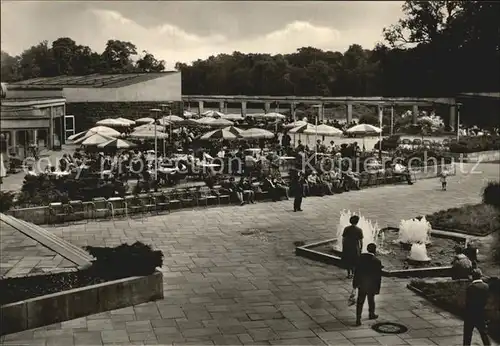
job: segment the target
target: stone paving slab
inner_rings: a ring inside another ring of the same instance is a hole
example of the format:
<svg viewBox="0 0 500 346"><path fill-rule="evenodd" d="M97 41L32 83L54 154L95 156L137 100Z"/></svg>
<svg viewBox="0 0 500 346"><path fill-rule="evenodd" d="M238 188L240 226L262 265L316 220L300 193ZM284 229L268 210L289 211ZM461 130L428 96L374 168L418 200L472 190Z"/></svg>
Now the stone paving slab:
<svg viewBox="0 0 500 346"><path fill-rule="evenodd" d="M48 272L65 268L75 268L74 264L66 260L58 254L4 222L0 220L0 277L8 276L12 277L35 273Z"/></svg>
<svg viewBox="0 0 500 346"><path fill-rule="evenodd" d="M161 216L150 216L141 220L121 220L113 222L100 222L49 228L56 234L76 245L112 246L138 240L151 244L164 252L164 300L103 313L34 330L5 336L1 342L7 345L30 344L47 345L61 343L68 345L146 344L249 345L460 345L462 336L462 324L460 320L406 289L407 280L384 278L381 293L376 299L379 321L397 321L409 327L408 332L400 335L385 335L374 332L370 327L374 322L366 320L367 310L361 327L354 327L355 308L346 305L352 282L345 279L345 272L336 267L310 261L294 255L294 241L312 242L335 236L339 213L343 208L358 211L381 226L398 224L400 220L442 209L480 201L480 190L486 181L498 177L498 165L485 165L483 175L459 175L450 178L448 192L441 192L438 180L423 180L412 186L401 185L381 187L321 198L305 198L302 213L293 213L292 201L180 211ZM255 228L268 231L268 240L241 234ZM481 344L476 334L473 342Z"/></svg>

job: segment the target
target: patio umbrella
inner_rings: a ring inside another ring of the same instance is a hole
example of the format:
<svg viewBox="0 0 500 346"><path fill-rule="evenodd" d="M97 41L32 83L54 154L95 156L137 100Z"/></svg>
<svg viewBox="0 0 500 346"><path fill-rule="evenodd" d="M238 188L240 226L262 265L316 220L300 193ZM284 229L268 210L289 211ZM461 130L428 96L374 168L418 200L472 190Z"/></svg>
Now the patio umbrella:
<svg viewBox="0 0 500 346"><path fill-rule="evenodd" d="M83 137L87 134L87 131L84 131L80 132L76 134L74 134L68 137L67 140L72 141L78 140L79 139Z"/></svg>
<svg viewBox="0 0 500 346"><path fill-rule="evenodd" d="M222 129L230 132L231 132L236 135L240 135L240 134L245 131L241 129L233 126L228 126L230 127L226 127Z"/></svg>
<svg viewBox="0 0 500 346"><path fill-rule="evenodd" d="M135 121L136 124L151 124L155 122L156 121L152 118L148 117L143 117L145 118L140 118Z"/></svg>
<svg viewBox="0 0 500 346"><path fill-rule="evenodd" d="M168 134L161 132L156 132L156 136L154 131L155 130L151 131L135 131L129 134L129 137L133 138L142 139L155 139L155 135L157 139L164 139L168 138Z"/></svg>
<svg viewBox="0 0 500 346"><path fill-rule="evenodd" d="M158 123L161 125L165 126L169 126L173 124L173 122L168 120L164 118L160 118L159 120L158 118Z"/></svg>
<svg viewBox="0 0 500 346"><path fill-rule="evenodd" d="M379 134L382 130L379 128L375 126L368 124L358 124L346 130L347 133L356 134Z"/></svg>
<svg viewBox="0 0 500 346"><path fill-rule="evenodd" d="M315 128L315 126L311 124L305 123L304 125L298 126L290 130L289 133L293 134L298 133L303 133L307 130L310 130Z"/></svg>
<svg viewBox="0 0 500 346"><path fill-rule="evenodd" d="M99 144L107 142L111 140L113 140L113 138L102 134L97 133L90 136L81 142L81 145L86 146L95 146Z"/></svg>
<svg viewBox="0 0 500 346"><path fill-rule="evenodd" d="M129 124L125 122L115 119L107 118L109 119L104 119L97 122L96 121L96 125L106 126L113 127L120 127L129 126Z"/></svg>
<svg viewBox="0 0 500 346"><path fill-rule="evenodd" d="M120 117L115 119L115 120L122 122L129 125L130 126L132 126L136 124L136 122L132 120L126 118Z"/></svg>
<svg viewBox="0 0 500 346"><path fill-rule="evenodd" d="M235 124L231 121L224 119L220 118L218 119L210 117L206 117L196 120L196 123L200 125L206 126L217 127L225 127L234 125Z"/></svg>
<svg viewBox="0 0 500 346"><path fill-rule="evenodd" d="M162 125L150 124L145 124L134 128L134 132L154 132L156 126L156 131L163 132L167 131L166 130L166 127Z"/></svg>
<svg viewBox="0 0 500 346"><path fill-rule="evenodd" d="M186 118L190 118L194 116L194 113L193 113L189 111L184 110L183 112L183 116Z"/></svg>
<svg viewBox="0 0 500 346"><path fill-rule="evenodd" d="M279 119L281 120L286 119L286 116L280 113L275 112L265 113L265 118L274 119Z"/></svg>
<svg viewBox="0 0 500 346"><path fill-rule="evenodd" d="M241 133L240 136L247 139L269 139L274 138L275 134L271 132L260 128L253 128L246 130Z"/></svg>
<svg viewBox="0 0 500 346"><path fill-rule="evenodd" d="M136 147L136 144L127 141L122 139L112 139L112 140L102 143L97 146L100 148L106 148L123 149L127 149Z"/></svg>
<svg viewBox="0 0 500 346"><path fill-rule="evenodd" d="M185 119L181 117L174 115L168 115L170 116L165 116L161 118L161 120L165 120L169 122L176 123L183 122Z"/></svg>
<svg viewBox="0 0 500 346"><path fill-rule="evenodd" d="M297 121L287 124L284 125L285 128L290 129L307 125L307 121L304 121L300 120L298 121Z"/></svg>
<svg viewBox="0 0 500 346"><path fill-rule="evenodd" d="M338 136L343 134L343 131L340 130L334 127L323 124L316 126L312 128L307 128L304 132L304 133L309 135L332 136Z"/></svg>
<svg viewBox="0 0 500 346"><path fill-rule="evenodd" d="M207 117L220 117L224 116L224 113L217 111L213 110L209 110L207 111L202 113L202 116Z"/></svg>
<svg viewBox="0 0 500 346"><path fill-rule="evenodd" d="M238 135L237 135L230 131L225 129L220 129L212 131L211 131L204 134L199 138L203 140L216 139L224 139L233 140L238 138Z"/></svg>
<svg viewBox="0 0 500 346"><path fill-rule="evenodd" d="M225 114L220 117L223 119L224 119L232 121L244 120L244 119L241 114Z"/></svg>
<svg viewBox="0 0 500 346"><path fill-rule="evenodd" d="M120 132L116 130L106 126L96 126L94 127L93 127L87 131L86 135L91 135L97 133L107 135L107 136L116 137L120 135Z"/></svg>

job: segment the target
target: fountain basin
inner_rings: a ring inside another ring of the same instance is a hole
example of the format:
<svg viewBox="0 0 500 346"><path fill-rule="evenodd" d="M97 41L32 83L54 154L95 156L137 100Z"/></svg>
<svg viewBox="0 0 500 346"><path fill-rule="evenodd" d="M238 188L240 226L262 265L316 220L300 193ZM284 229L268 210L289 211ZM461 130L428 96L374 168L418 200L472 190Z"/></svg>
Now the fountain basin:
<svg viewBox="0 0 500 346"><path fill-rule="evenodd" d="M377 254L384 266L383 275L390 277L443 277L450 276L451 264L454 254L454 246L459 245L465 246L466 241L466 237L461 234L456 234L447 232L431 231L432 245L427 247L429 261L413 261L408 259L410 253L409 249L404 249L397 241L399 228L389 227L379 230L384 233L385 241L381 249L387 254ZM317 261L342 267L341 256L341 251L335 250L337 239L335 238L296 247L296 255Z"/></svg>

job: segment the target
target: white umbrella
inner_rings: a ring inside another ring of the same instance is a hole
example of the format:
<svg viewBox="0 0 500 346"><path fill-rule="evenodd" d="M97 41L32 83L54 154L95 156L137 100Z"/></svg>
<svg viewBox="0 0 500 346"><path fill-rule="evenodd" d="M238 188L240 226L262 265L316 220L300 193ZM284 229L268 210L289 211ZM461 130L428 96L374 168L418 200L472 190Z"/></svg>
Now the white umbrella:
<svg viewBox="0 0 500 346"><path fill-rule="evenodd" d="M116 130L106 126L95 126L87 131L86 136L91 135L96 133L103 134L108 136L115 137L120 135L120 132Z"/></svg>
<svg viewBox="0 0 500 346"><path fill-rule="evenodd" d="M127 141L122 139L112 139L112 140L102 143L97 146L100 148L109 148L122 149L126 149L136 147L136 144Z"/></svg>
<svg viewBox="0 0 500 346"><path fill-rule="evenodd" d="M295 134L296 133L302 133L306 131L307 130L315 129L315 126L311 124L305 123L304 125L298 126L290 130L289 133Z"/></svg>
<svg viewBox="0 0 500 346"><path fill-rule="evenodd" d="M183 112L183 116L186 118L190 118L194 116L194 113L193 113L189 111L184 110Z"/></svg>
<svg viewBox="0 0 500 346"><path fill-rule="evenodd" d="M161 118L161 120L165 120L169 122L176 123L185 121L185 119L181 117L174 115L168 115L170 116L165 116Z"/></svg>
<svg viewBox="0 0 500 346"><path fill-rule="evenodd" d="M275 134L271 132L260 128L252 128L242 132L240 135L241 137L249 139L269 139L274 138Z"/></svg>
<svg viewBox="0 0 500 346"><path fill-rule="evenodd" d="M224 139L233 140L238 138L238 135L237 135L230 131L225 129L220 129L212 131L206 133L199 138L203 140L214 139Z"/></svg>
<svg viewBox="0 0 500 346"><path fill-rule="evenodd" d="M155 139L155 137L158 139L164 139L168 138L168 134L161 132L156 132L156 135L154 131L135 131L128 135L128 136L132 138L145 139Z"/></svg>
<svg viewBox="0 0 500 346"><path fill-rule="evenodd" d="M152 118L148 117L143 117L145 118L140 118L135 121L136 124L151 124L155 122L156 121Z"/></svg>
<svg viewBox="0 0 500 346"><path fill-rule="evenodd" d="M81 144L84 146L93 146L113 140L113 138L107 136L102 134L96 133L92 135L84 140L83 140Z"/></svg>
<svg viewBox="0 0 500 346"><path fill-rule="evenodd" d="M224 113L217 111L212 110L208 110L208 111L202 113L201 115L207 117L220 117L224 116Z"/></svg>
<svg viewBox="0 0 500 346"><path fill-rule="evenodd" d="M162 125L150 124L145 124L134 128L134 132L154 132L156 126L156 130L160 132L164 132L166 131L166 127Z"/></svg>
<svg viewBox="0 0 500 346"><path fill-rule="evenodd" d="M358 124L346 130L347 133L356 134L378 134L382 132L383 131L379 128L375 126L368 124Z"/></svg>
<svg viewBox="0 0 500 346"><path fill-rule="evenodd" d="M210 117L205 117L200 119L196 120L196 123L204 126L221 127L225 127L234 125L235 124L231 121L224 119L220 118L218 119Z"/></svg>
<svg viewBox="0 0 500 346"><path fill-rule="evenodd" d="M159 120L158 118L158 123L164 126L168 126L172 125L173 122L168 120L164 118L160 118Z"/></svg>
<svg viewBox="0 0 500 346"><path fill-rule="evenodd" d="M126 118L121 117L114 119L129 125L130 126L132 126L136 124L136 122L132 120Z"/></svg>
<svg viewBox="0 0 500 346"><path fill-rule="evenodd" d="M223 128L223 130L226 130L231 132L236 135L240 135L240 134L245 131L241 129L233 126L231 126Z"/></svg>
<svg viewBox="0 0 500 346"><path fill-rule="evenodd" d="M112 119L108 118L109 119L104 119L97 122L96 121L96 125L106 126L113 127L118 127L129 126L129 124L125 122L116 119Z"/></svg>
<svg viewBox="0 0 500 346"><path fill-rule="evenodd" d="M265 116L266 118L279 119L286 119L286 116L280 113L274 112L269 112L271 113L266 113Z"/></svg>
<svg viewBox="0 0 500 346"><path fill-rule="evenodd" d="M340 130L334 127L323 124L320 125L312 127L314 128L309 128L305 129L304 133L310 135L310 134L314 135L327 136L338 136L343 134L343 131Z"/></svg>
<svg viewBox="0 0 500 346"><path fill-rule="evenodd" d="M298 121L297 121L287 124L284 125L285 128L290 129L307 125L307 121L304 121L300 120Z"/></svg>
<svg viewBox="0 0 500 346"><path fill-rule="evenodd" d="M84 131L80 132L76 134L74 134L68 137L67 140L72 141L78 140L79 139L83 137L87 134L87 131Z"/></svg>
<svg viewBox="0 0 500 346"><path fill-rule="evenodd" d="M225 114L221 116L222 119L231 120L231 121L244 120L244 119L241 114Z"/></svg>

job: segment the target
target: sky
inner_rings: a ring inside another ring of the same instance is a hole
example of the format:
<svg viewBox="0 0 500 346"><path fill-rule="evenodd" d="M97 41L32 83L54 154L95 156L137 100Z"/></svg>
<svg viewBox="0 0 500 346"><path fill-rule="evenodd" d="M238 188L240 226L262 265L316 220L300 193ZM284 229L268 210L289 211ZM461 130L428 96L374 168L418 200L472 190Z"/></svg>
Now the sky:
<svg viewBox="0 0 500 346"><path fill-rule="evenodd" d="M402 2L392 1L325 1L321 2L307 1L154 1L1 1L1 49L12 55L20 54L23 50L44 40L51 42L60 37L70 37L79 44L86 45L99 53L103 51L106 41L110 39L129 41L135 44L140 52L146 50L165 62L171 69L177 61L188 63L214 55L236 51L247 53L290 53L301 47L310 46L326 50L343 51L356 42L369 50L382 40L382 29L397 22L402 16Z"/></svg>

